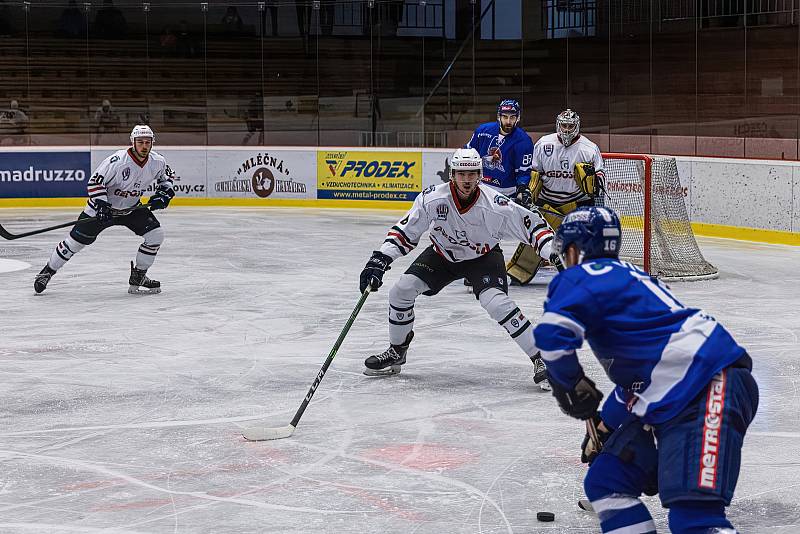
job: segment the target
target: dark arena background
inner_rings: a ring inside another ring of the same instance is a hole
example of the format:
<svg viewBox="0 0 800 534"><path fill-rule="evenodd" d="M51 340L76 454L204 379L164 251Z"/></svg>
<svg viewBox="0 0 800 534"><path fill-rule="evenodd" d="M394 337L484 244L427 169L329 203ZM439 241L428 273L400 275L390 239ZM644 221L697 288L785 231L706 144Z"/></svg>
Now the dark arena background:
<svg viewBox="0 0 800 534"><path fill-rule="evenodd" d="M55 2L0 2L0 109L14 101L30 120L14 129L6 124L3 145L126 144L130 123L147 122L158 132L160 144L207 145L456 147L463 143L476 124L492 119L499 99L515 98L523 105L522 126L529 132L551 132L557 111L570 106L581 114L582 127L605 151L797 159L799 87L798 4L792 0L612 1L556 0L541 2L522 0L335 1L195 2L129 2L108 0Z"/></svg>

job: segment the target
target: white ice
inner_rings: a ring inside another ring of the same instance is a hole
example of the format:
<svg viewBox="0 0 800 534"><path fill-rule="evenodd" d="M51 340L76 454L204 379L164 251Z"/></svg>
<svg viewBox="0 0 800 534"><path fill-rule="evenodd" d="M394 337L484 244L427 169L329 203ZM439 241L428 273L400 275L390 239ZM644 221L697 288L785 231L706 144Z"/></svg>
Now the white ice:
<svg viewBox="0 0 800 534"><path fill-rule="evenodd" d="M577 509L585 468L578 460L584 425L562 415L551 396L533 387L531 363L459 282L417 304L416 336L402 374L385 379L362 376L363 358L387 347L386 286L369 298L292 438L251 444L240 437L241 428L254 424L285 426L294 414L358 299L358 273L399 213L388 212L282 209L174 208L158 213L168 236L149 275L163 283L161 295L128 295L126 282L139 239L123 228L112 228L55 275L46 292L35 297L31 282L66 230L0 243L0 258L29 262L31 268L1 273L0 384L0 532L276 533L295 532L440 534L598 532L597 517ZM719 280L672 285L685 303L705 308L728 327L753 356L762 402L746 439L740 481L729 516L744 534L800 532L800 487L798 391L800 344L800 248L701 238L704 255L722 271ZM15 233L70 220L78 210L2 210L0 222ZM509 292L529 317L539 317L546 287L541 283ZM580 352L588 373L607 391L609 383L587 351ZM661 533L667 531L666 515L656 499L647 499ZM410 263L413 256L399 259L385 278L389 286ZM555 523L538 523L536 511L554 511Z"/></svg>

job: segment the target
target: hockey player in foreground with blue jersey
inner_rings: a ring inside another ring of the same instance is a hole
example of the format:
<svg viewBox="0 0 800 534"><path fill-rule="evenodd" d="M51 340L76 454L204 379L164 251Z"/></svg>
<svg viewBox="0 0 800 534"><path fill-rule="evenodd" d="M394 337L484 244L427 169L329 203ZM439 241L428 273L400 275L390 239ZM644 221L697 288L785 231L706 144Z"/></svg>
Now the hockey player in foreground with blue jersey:
<svg viewBox="0 0 800 534"><path fill-rule="evenodd" d="M545 360L552 391L563 412L575 418L589 421L581 460L591 465L584 481L585 491L600 519L603 533L655 533L653 518L639 498L641 494L659 494L662 505L669 509L669 528L675 534L732 534L737 532L725 516L725 507L730 504L739 474L744 435L758 408L758 388L751 374L752 361L747 353L715 319L699 309L683 307L666 286L635 266L618 259L622 229L617 215L605 207L585 207L568 214L555 234L554 247L567 268L552 280L544 307L545 312L534 332L535 343ZM586 339L615 387L598 414L602 394L585 375L575 353Z"/></svg>

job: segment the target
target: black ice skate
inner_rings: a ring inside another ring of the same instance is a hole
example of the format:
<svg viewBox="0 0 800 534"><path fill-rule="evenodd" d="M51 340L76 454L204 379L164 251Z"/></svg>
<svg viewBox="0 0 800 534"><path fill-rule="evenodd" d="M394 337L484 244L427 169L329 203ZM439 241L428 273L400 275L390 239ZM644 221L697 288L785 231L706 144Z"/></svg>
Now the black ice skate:
<svg viewBox="0 0 800 534"><path fill-rule="evenodd" d="M43 292L46 288L50 280L56 271L50 268L47 263L45 266L35 278L34 285L35 292L38 294Z"/></svg>
<svg viewBox="0 0 800 534"><path fill-rule="evenodd" d="M146 275L146 270L142 270L135 268L134 263L131 261L131 274L129 280L129 286L128 293L133 294L156 294L161 292L159 281L149 279Z"/></svg>
<svg viewBox="0 0 800 534"><path fill-rule="evenodd" d="M538 351L531 359L534 366L534 382L540 386L543 391L552 391L547 376L545 364Z"/></svg>
<svg viewBox="0 0 800 534"><path fill-rule="evenodd" d="M399 374L402 365L406 363L406 354L411 341L414 335L413 331L408 334L404 343L400 345L392 345L386 350L379 354L368 357L365 361L366 368L363 373L368 376L385 376Z"/></svg>

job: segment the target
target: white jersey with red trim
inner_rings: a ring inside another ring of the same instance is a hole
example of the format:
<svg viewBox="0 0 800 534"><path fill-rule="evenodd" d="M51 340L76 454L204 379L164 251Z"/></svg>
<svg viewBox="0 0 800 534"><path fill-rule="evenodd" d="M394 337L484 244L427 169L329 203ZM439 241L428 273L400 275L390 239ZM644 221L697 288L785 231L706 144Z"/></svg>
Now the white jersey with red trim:
<svg viewBox="0 0 800 534"><path fill-rule="evenodd" d="M580 162L593 164L598 176L602 179L604 175L604 162L599 148L595 143L580 135L567 148L561 143L558 134L554 133L541 137L534 146L533 170L538 171L543 182L543 186L539 195L539 199L553 205L558 206L574 201L587 200L591 199L581 191L574 177L575 165Z"/></svg>
<svg viewBox="0 0 800 534"><path fill-rule="evenodd" d="M87 186L89 199L84 212L90 216L96 215L94 200L103 200L110 203L113 209L122 211L127 210L137 205L149 186L155 182L158 188L171 189L173 185L172 180L173 173L167 164L165 158L155 151L151 151L145 161L141 162L132 155L132 148L116 151L116 152L102 161L88 181Z"/></svg>
<svg viewBox="0 0 800 534"><path fill-rule="evenodd" d="M486 185L480 183L477 197L468 205L462 206L459 202L452 182L426 188L415 200L411 210L391 228L379 251L394 259L407 254L416 247L425 231L430 230L430 239L435 250L450 262L459 262L474 259L488 253L506 237L516 239L521 242L533 246L540 256L546 259L550 257L553 231L538 212L528 210L514 203L506 196Z"/></svg>

